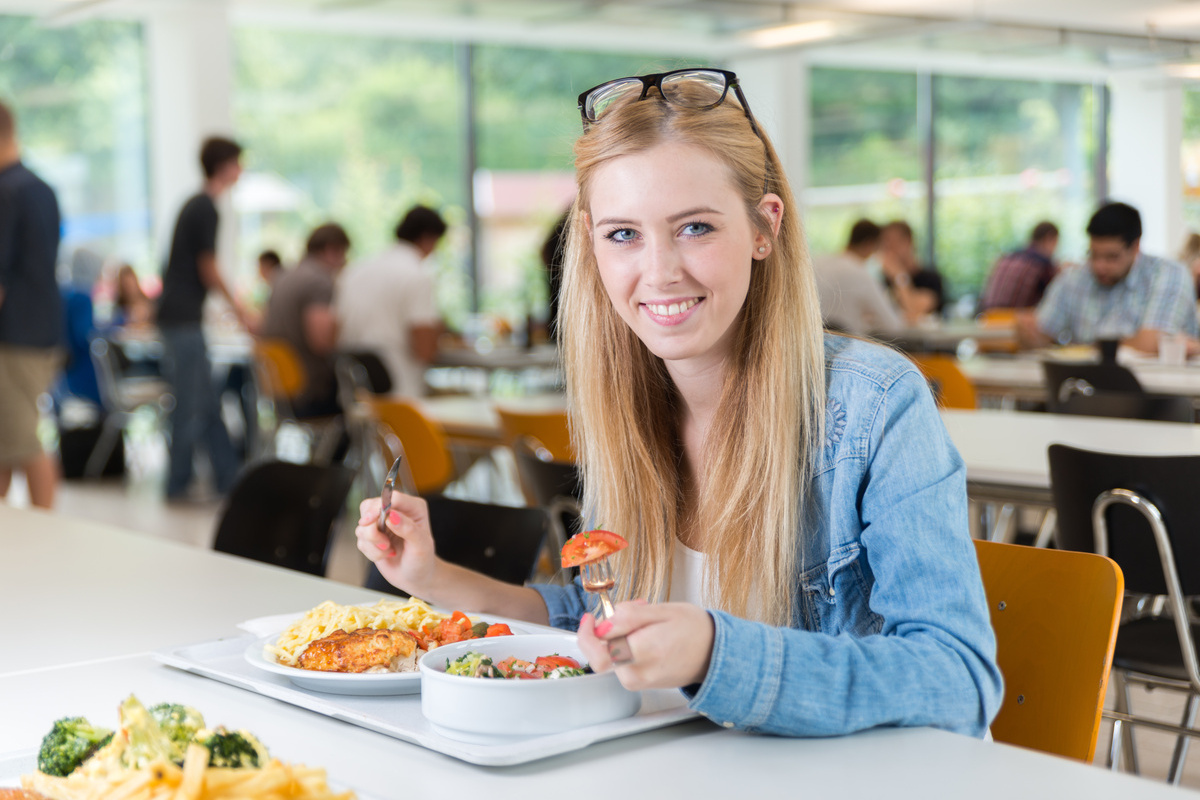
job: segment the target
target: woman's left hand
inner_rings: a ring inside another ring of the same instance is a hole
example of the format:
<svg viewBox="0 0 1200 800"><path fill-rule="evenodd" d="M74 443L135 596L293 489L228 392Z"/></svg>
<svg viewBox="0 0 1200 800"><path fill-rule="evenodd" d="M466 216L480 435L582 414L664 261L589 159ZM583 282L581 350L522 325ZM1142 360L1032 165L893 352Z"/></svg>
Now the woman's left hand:
<svg viewBox="0 0 1200 800"><path fill-rule="evenodd" d="M643 599L618 604L613 618L597 625L592 614L585 614L580 623L578 634L580 647L594 671L601 672L615 668L608 654L608 641L622 636L626 637L633 658L632 662L615 665L617 676L624 687L632 691L656 688L678 688L702 682L708 671L714 636L714 626L711 616L703 609L687 603L648 604Z"/></svg>

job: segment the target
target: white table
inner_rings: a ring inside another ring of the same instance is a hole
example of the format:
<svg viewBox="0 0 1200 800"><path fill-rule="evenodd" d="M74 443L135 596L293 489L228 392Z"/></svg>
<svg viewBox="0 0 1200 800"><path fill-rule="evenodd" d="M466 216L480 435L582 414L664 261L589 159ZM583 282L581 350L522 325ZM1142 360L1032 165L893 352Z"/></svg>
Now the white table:
<svg viewBox="0 0 1200 800"><path fill-rule="evenodd" d="M657 797L774 796L801 791L806 796L917 798L1138 798L1183 797L1178 789L1058 758L929 729L878 730L847 737L807 740L741 734L701 720L600 744L580 752L509 768L478 767L258 695L160 665L144 653L149 649L237 634L234 622L266 614L306 608L328 598L350 603L371 598L364 590L126 533L80 520L0 507L0 551L5 554L0 591L8 619L0 672L0 756L33 749L55 718L79 713L105 725L115 721L115 706L132 691L148 704L168 700L195 705L211 722L255 731L280 758L327 767L332 778L377 798L465 796L530 798L544 793L589 792L601 779L612 782L607 792L626 798Z"/></svg>
<svg viewBox="0 0 1200 800"><path fill-rule="evenodd" d="M420 406L427 416L440 424L451 439L467 441L471 443L488 443L498 446L505 444L497 408L504 408L525 413L542 413L562 411L566 408L565 395L555 393L496 399L487 396L469 395L451 395L421 399Z"/></svg>
<svg viewBox="0 0 1200 800"><path fill-rule="evenodd" d="M1041 364L1042 358L1034 354L1023 354L1013 357L989 356L977 356L960 361L960 367L981 394L1005 396L1028 400L1040 400L1044 398L1044 376ZM1147 391L1153 393L1182 395L1200 399L1200 365L1168 366L1146 357L1120 358L1119 363L1129 368Z"/></svg>

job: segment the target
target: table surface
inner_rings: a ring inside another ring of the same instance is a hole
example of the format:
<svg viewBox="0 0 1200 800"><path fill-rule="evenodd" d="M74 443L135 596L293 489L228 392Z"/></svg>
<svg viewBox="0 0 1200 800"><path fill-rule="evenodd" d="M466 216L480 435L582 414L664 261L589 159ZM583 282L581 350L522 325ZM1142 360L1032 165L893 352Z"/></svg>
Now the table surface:
<svg viewBox="0 0 1200 800"><path fill-rule="evenodd" d="M564 394L542 394L526 396L496 399L488 396L468 395L450 395L424 398L420 401L423 411L432 419L440 424L451 439L466 438L476 441L491 440L498 445L504 443L497 408L507 408L526 413L540 413L565 410Z"/></svg>
<svg viewBox="0 0 1200 800"><path fill-rule="evenodd" d="M34 748L55 718L77 713L111 726L117 704L132 691L146 702L176 701L195 705L213 723L254 730L282 759L327 767L332 778L377 798L395 797L401 780L405 795L444 796L448 790L486 797L536 797L539 790L561 794L569 785L592 786L603 777L621 797L706 796L769 796L803 786L805 796L886 796L890 798L1148 798L1180 796L1178 789L1039 753L929 729L888 729L829 739L792 739L731 732L702 720L599 744L580 752L513 767L476 767L336 720L158 664L146 651L237 634L235 623L252 617L308 608L328 598L349 603L373 598L364 590L132 534L87 521L0 507L0 544L6 557L0 570L0 596L9 610L9 638L0 654L0 756Z"/></svg>
<svg viewBox="0 0 1200 800"><path fill-rule="evenodd" d="M1044 387L1042 364L1043 356L1027 353L1014 356L976 356L959 362L961 369L979 390L989 393L1006 393L1013 391L1024 394L1032 394L1040 397ZM1175 366L1162 364L1147 357L1122 358L1120 364L1131 369L1146 391L1154 393L1171 394L1200 397L1200 366L1192 365Z"/></svg>
<svg viewBox="0 0 1200 800"><path fill-rule="evenodd" d="M968 480L1031 488L1048 488L1050 484L1047 449L1050 444L1059 443L1100 451L1144 455L1183 455L1200 454L1200 425L1182 423L1133 420L1016 411L943 409L941 416L953 441L967 465Z"/></svg>

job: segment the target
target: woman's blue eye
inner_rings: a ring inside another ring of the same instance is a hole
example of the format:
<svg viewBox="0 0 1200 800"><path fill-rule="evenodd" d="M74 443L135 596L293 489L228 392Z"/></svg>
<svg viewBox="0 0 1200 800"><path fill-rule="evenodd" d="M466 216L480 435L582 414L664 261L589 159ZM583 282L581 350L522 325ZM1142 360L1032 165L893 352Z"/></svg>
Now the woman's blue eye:
<svg viewBox="0 0 1200 800"><path fill-rule="evenodd" d="M636 234L632 229L616 229L606 234L605 238L609 240L621 243L631 241L635 238Z"/></svg>
<svg viewBox="0 0 1200 800"><path fill-rule="evenodd" d="M713 226L702 222L694 222L686 224L681 231L686 236L701 236L713 230Z"/></svg>

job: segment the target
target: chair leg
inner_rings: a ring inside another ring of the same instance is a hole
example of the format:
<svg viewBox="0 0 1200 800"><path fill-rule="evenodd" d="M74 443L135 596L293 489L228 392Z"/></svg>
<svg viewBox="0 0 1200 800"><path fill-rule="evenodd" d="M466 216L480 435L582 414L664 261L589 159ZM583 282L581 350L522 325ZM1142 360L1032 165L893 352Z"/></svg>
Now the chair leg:
<svg viewBox="0 0 1200 800"><path fill-rule="evenodd" d="M125 415L121 413L113 413L105 417L100 435L89 456L85 465L84 474L85 478L98 478L102 475L104 468L112 454L125 424Z"/></svg>
<svg viewBox="0 0 1200 800"><path fill-rule="evenodd" d="M1044 548L1048 546L1051 542L1055 533L1057 524L1057 513L1055 508L1050 508L1046 512L1044 516L1034 543L1034 547Z"/></svg>
<svg viewBox="0 0 1200 800"><path fill-rule="evenodd" d="M1181 735L1177 739L1168 774L1168 782L1173 785L1179 785L1183 775L1183 769L1192 736ZM1181 725L1187 728L1193 728L1196 722L1197 714L1200 710L1200 696L1193 692L1189 692L1186 706Z"/></svg>
<svg viewBox="0 0 1200 800"><path fill-rule="evenodd" d="M1135 726L1114 722L1114 744L1110 753L1109 766L1117 770L1122 760L1128 771L1134 774L1140 774L1133 728ZM1121 713L1131 714L1131 698L1128 681L1124 673L1119 670L1113 670L1112 677L1116 694L1116 710ZM1115 735L1119 726L1119 736Z"/></svg>

